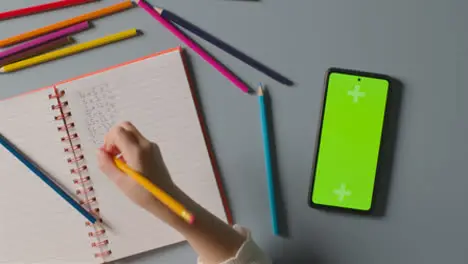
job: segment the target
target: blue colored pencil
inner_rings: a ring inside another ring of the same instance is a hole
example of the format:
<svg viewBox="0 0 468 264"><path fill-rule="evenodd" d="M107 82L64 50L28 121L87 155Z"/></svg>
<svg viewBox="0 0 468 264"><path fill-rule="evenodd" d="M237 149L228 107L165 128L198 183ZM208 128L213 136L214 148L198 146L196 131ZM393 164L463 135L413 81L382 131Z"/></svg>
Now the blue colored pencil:
<svg viewBox="0 0 468 264"><path fill-rule="evenodd" d="M31 161L22 153L9 142L4 136L0 134L0 144L6 149L20 161L30 170L34 173L45 183L80 213L90 222L94 224L97 220L91 213L86 210L77 202L48 177Z"/></svg>
<svg viewBox="0 0 468 264"><path fill-rule="evenodd" d="M263 88L261 83L257 92L260 109L261 124L263 140L264 151L266 171L267 181L268 185L269 199L270 209L273 232L275 235L279 235L279 229L278 225L277 216L276 204L274 183L272 166L272 162L270 146L269 129L267 115L267 110Z"/></svg>

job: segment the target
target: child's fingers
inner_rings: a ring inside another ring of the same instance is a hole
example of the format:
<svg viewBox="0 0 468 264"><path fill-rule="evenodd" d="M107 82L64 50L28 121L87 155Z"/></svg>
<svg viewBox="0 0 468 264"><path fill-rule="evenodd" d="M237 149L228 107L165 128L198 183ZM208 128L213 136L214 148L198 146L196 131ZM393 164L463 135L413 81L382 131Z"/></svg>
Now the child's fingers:
<svg viewBox="0 0 468 264"><path fill-rule="evenodd" d="M120 126L124 128L128 131L132 133L140 143L144 143L148 142L148 141L134 125L130 122L127 121L120 124Z"/></svg>
<svg viewBox="0 0 468 264"><path fill-rule="evenodd" d="M132 156L138 154L139 143L135 136L124 128L120 126L116 126L109 131L105 138L104 145L104 150L111 154L115 152L117 153L121 153L125 156L126 155Z"/></svg>
<svg viewBox="0 0 468 264"><path fill-rule="evenodd" d="M104 143L103 147L99 148L103 151L114 157L122 153L120 151L116 146L112 146L105 144Z"/></svg>
<svg viewBox="0 0 468 264"><path fill-rule="evenodd" d="M99 167L103 173L107 175L111 180L117 183L122 176L125 176L116 166L113 160L113 157L103 150L99 149L97 155Z"/></svg>

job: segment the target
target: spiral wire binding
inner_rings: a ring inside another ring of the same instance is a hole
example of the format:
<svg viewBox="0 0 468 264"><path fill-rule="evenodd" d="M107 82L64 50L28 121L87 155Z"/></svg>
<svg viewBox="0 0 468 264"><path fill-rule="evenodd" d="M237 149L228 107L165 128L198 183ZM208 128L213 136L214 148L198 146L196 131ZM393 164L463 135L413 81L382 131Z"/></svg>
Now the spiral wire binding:
<svg viewBox="0 0 468 264"><path fill-rule="evenodd" d="M61 123L57 128L58 132L63 132L66 134L59 139L68 145L64 148L64 152L70 156L65 160L74 167L70 169L70 172L73 177L73 183L78 186L75 191L76 195L80 197L79 203L91 212L98 217L98 223L94 224L86 221L85 225L93 229L88 233L88 237L92 240L90 246L100 251L94 254L94 258L105 258L112 254L111 250L109 248L109 241L106 235L106 230L102 224L102 220L99 216L99 210L97 198L94 195L94 189L91 178L87 173L88 172L85 157L81 152L82 146L78 142L80 138L78 134L74 131L75 123L71 121L72 115L68 108L68 101L64 101L65 91L60 91L54 86L54 94L49 94L49 99L57 101L51 107L51 111L58 111L58 114L53 118Z"/></svg>

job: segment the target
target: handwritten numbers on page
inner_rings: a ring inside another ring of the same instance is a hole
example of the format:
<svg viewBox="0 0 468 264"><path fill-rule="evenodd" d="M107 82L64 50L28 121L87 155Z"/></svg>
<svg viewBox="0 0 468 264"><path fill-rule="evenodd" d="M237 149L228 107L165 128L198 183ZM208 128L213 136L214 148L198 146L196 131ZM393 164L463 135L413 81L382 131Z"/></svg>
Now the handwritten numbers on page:
<svg viewBox="0 0 468 264"><path fill-rule="evenodd" d="M115 104L116 98L111 87L107 84L102 84L86 90L84 91L79 91L79 96L85 111L87 126L91 142L92 141L96 146L102 146L104 137L110 129L115 124L116 114L116 108Z"/></svg>

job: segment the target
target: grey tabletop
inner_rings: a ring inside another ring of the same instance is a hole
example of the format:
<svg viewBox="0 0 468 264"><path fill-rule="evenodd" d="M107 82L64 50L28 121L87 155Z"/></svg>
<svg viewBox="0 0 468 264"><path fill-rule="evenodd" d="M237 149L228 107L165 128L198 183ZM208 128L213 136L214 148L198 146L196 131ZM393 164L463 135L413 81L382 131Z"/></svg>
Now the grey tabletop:
<svg viewBox="0 0 468 264"><path fill-rule="evenodd" d="M380 263L468 263L466 192L468 182L465 159L467 143L461 137L468 129L467 123L462 121L468 106L463 104L468 94L465 80L468 69L468 34L466 30L468 2L460 0L400 0L386 1L364 0L330 0L324 1L288 0L237 1L231 0L160 0L151 2L167 8L291 79L296 85L289 87L280 84L206 43L199 42L252 86L261 80L268 85L271 95L281 202L281 223L286 226L286 237L274 237L271 232L257 99L243 94L192 52L188 51L190 63L214 148L236 222L252 229L254 238L277 263ZM388 74L402 82L402 93L399 122L394 124L396 131L393 165L384 169L391 171L385 214L379 218L309 209L307 199L321 104L324 73L331 66ZM5 98L112 65L179 45L177 40L143 11L136 9L95 21L95 28L79 35L80 42L132 27L140 28L145 34L141 37L11 74L0 75L0 97ZM0 38L77 15L118 1L105 0L93 4L0 23ZM195 263L196 255L185 243L126 259L120 263ZM7 10L48 0L24 0L20 1L2 1L0 9Z"/></svg>

